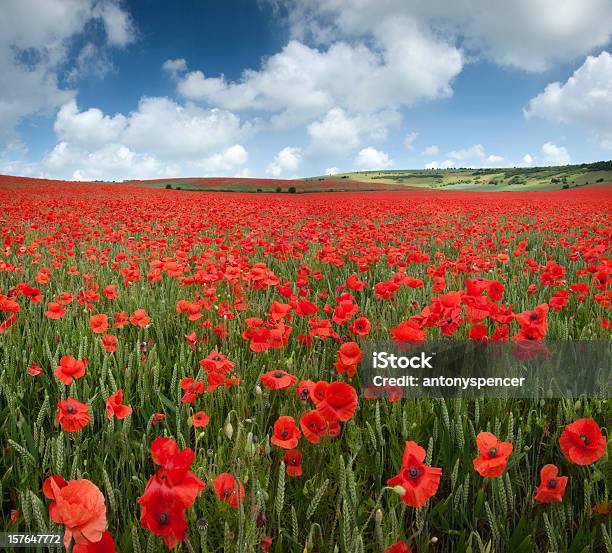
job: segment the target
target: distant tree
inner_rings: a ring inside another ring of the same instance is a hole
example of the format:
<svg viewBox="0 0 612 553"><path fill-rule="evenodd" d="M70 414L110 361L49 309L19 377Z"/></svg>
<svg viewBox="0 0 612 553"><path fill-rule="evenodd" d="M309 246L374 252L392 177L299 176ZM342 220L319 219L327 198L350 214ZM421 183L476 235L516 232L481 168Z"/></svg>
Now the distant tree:
<svg viewBox="0 0 612 553"><path fill-rule="evenodd" d="M257 188L257 192L262 192L262 189L261 188Z"/></svg>
<svg viewBox="0 0 612 553"><path fill-rule="evenodd" d="M172 185L171 184L167 184L165 187L165 189L172 189Z"/></svg>
<svg viewBox="0 0 612 553"><path fill-rule="evenodd" d="M288 188L288 193L296 193L296 188L293 186L292 186Z"/></svg>
<svg viewBox="0 0 612 553"><path fill-rule="evenodd" d="M276 190L277 193L281 193L282 192L282 188L281 187L277 187Z"/></svg>

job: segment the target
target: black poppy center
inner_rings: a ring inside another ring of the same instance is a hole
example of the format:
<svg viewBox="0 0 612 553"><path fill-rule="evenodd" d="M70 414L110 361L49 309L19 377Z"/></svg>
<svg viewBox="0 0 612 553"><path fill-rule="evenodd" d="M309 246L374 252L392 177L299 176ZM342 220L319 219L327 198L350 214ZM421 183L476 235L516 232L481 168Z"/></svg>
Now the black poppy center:
<svg viewBox="0 0 612 553"><path fill-rule="evenodd" d="M589 444L589 440L588 436L584 434L580 434L580 438L586 446L587 445Z"/></svg>
<svg viewBox="0 0 612 553"><path fill-rule="evenodd" d="M409 474L410 478L416 479L419 475L420 473L419 469L415 466L411 466L409 469Z"/></svg>
<svg viewBox="0 0 612 553"><path fill-rule="evenodd" d="M557 480L553 478L549 480L548 485L549 488L553 489L557 487Z"/></svg>
<svg viewBox="0 0 612 553"><path fill-rule="evenodd" d="M168 513L164 511L164 512L159 513L157 516L157 520L161 525L165 525L169 524L170 520Z"/></svg>
<svg viewBox="0 0 612 553"><path fill-rule="evenodd" d="M71 405L69 405L66 409L67 413L72 414L76 411L75 407Z"/></svg>
<svg viewBox="0 0 612 553"><path fill-rule="evenodd" d="M495 457L497 454L497 448L493 447L489 449L488 453L490 457Z"/></svg>
<svg viewBox="0 0 612 553"><path fill-rule="evenodd" d="M283 377L283 373L281 372L275 372L273 376L274 376L274 377L279 379Z"/></svg>
<svg viewBox="0 0 612 553"><path fill-rule="evenodd" d="M284 439L285 438L288 436L289 432L287 430L283 430L281 433L281 435Z"/></svg>
<svg viewBox="0 0 612 553"><path fill-rule="evenodd" d="M530 314L530 319L532 320L536 320L538 318L538 314L534 312Z"/></svg>

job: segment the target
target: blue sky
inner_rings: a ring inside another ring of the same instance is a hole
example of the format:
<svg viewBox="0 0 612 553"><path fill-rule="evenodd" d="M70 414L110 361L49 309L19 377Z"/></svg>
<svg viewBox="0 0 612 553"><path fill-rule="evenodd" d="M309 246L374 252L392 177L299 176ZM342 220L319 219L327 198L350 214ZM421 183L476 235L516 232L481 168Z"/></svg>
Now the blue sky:
<svg viewBox="0 0 612 553"><path fill-rule="evenodd" d="M492 11L487 0L311 0L229 0L166 2L159 0L7 0L0 29L0 173L76 179L111 179L217 175L293 177L359 169L539 165L589 162L612 157L612 3L608 0L510 0Z"/></svg>

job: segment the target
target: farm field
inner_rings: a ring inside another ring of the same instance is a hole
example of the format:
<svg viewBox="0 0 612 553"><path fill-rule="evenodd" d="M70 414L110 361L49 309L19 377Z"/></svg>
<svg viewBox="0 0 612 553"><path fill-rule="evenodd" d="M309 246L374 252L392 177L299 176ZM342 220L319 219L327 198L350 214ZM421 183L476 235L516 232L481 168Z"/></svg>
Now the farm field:
<svg viewBox="0 0 612 553"><path fill-rule="evenodd" d="M544 167L489 168L481 169L459 168L455 169L395 170L371 171L340 174L333 177L347 179L351 181L374 182L381 184L449 190L490 191L545 191L569 189L603 183L608 184L612 183L612 161L586 164Z"/></svg>
<svg viewBox="0 0 612 553"><path fill-rule="evenodd" d="M46 181L6 177L0 183L0 439L1 529L13 532L64 532L74 551L143 552L326 552L457 553L612 552L612 465L609 442L612 406L606 399L416 399L389 394L382 400L363 392L357 369L368 341L450 338L460 340L609 339L612 325L612 187L603 185L534 193L431 190L290 194L227 192L165 189L178 181L156 181L154 187Z"/></svg>

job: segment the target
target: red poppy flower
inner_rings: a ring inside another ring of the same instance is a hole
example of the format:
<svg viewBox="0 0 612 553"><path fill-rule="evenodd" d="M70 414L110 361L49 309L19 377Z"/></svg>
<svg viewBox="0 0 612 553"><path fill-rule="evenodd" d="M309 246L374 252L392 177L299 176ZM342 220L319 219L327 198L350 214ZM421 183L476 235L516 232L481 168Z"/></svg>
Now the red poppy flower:
<svg viewBox="0 0 612 553"><path fill-rule="evenodd" d="M368 318L364 317L358 317L353 323L353 324L348 327L349 331L356 335L361 336L365 336L369 333L371 328L371 324Z"/></svg>
<svg viewBox="0 0 612 553"><path fill-rule="evenodd" d="M97 314L99 315L94 315L90 317L89 325L93 332L97 334L104 334L109 327L108 323L108 319L107 315L103 314Z"/></svg>
<svg viewBox="0 0 612 553"><path fill-rule="evenodd" d="M353 387L343 382L333 382L326 387L324 400L317 404L317 409L327 421L340 421L345 422L351 419L358 405L357 393Z"/></svg>
<svg viewBox="0 0 612 553"><path fill-rule="evenodd" d="M260 379L263 385L272 390L285 389L291 386L297 382L297 377L282 370L273 370L261 375Z"/></svg>
<svg viewBox="0 0 612 553"><path fill-rule="evenodd" d="M161 467L156 474L151 477L147 483L145 490L138 503L145 506L158 491L165 495L171 494L180 504L183 509L190 508L200 491L206 486L198 477L189 470L195 456L193 451L189 448L179 451L176 441L169 438L159 437L151 443L151 453L153 461Z"/></svg>
<svg viewBox="0 0 612 553"><path fill-rule="evenodd" d="M63 356L60 360L60 364L57 368L54 373L61 382L66 385L70 385L74 379L78 379L85 375L85 369L88 361L85 358L78 360L71 356Z"/></svg>
<svg viewBox="0 0 612 553"><path fill-rule="evenodd" d="M320 439L326 435L328 427L327 421L324 418L317 410L312 410L303 414L300 420L300 427L305 438L311 443L316 444L320 441Z"/></svg>
<svg viewBox="0 0 612 553"><path fill-rule="evenodd" d="M412 550L402 541L397 541L390 546L385 549L385 553L412 553Z"/></svg>
<svg viewBox="0 0 612 553"><path fill-rule="evenodd" d="M114 323L116 328L119 329L128 324L129 320L127 313L123 312L117 312L114 318Z"/></svg>
<svg viewBox="0 0 612 553"><path fill-rule="evenodd" d="M312 401L311 393L315 385L314 381L308 380L304 380L306 381L301 381L295 390L299 398L304 401Z"/></svg>
<svg viewBox="0 0 612 553"><path fill-rule="evenodd" d="M300 432L296 425L294 418L289 416L280 416L274 424L274 434L271 439L271 443L285 449L293 449L297 446L300 436Z"/></svg>
<svg viewBox="0 0 612 553"><path fill-rule="evenodd" d="M65 316L67 312L59 303L53 302L49 302L47 311L44 313L47 318L52 319L60 319Z"/></svg>
<svg viewBox="0 0 612 553"><path fill-rule="evenodd" d="M565 492L568 480L568 476L558 476L558 467L553 464L547 464L540 470L541 479L541 483L536 492L534 499L543 503L550 503L561 502Z"/></svg>
<svg viewBox="0 0 612 553"><path fill-rule="evenodd" d="M590 465L602 457L606 450L607 444L606 438L602 433L601 429L593 419L587 418L581 418L566 426L559 439L559 444L562 452L567 459L571 462L578 465Z"/></svg>
<svg viewBox="0 0 612 553"><path fill-rule="evenodd" d="M68 548L73 537L76 543L86 545L87 543L100 541L106 528L106 509L104 496L97 486L88 480L84 479L65 481L61 476L55 475L44 481L43 492L46 497L53 500L49 507L49 517L57 524L65 525L64 547Z"/></svg>
<svg viewBox="0 0 612 553"><path fill-rule="evenodd" d="M302 475L302 453L298 450L293 449L285 453L284 458L286 469L287 474L293 477Z"/></svg>
<svg viewBox="0 0 612 553"><path fill-rule="evenodd" d="M111 534L106 530L99 541L95 542L90 542L86 544L75 544L72 550L72 553L117 553L115 543Z"/></svg>
<svg viewBox="0 0 612 553"><path fill-rule="evenodd" d="M119 419L123 419L127 417L132 414L132 407L123 404L123 393L120 388L116 393L110 396L109 397L106 403L106 411L107 417L110 421L115 415Z"/></svg>
<svg viewBox="0 0 612 553"><path fill-rule="evenodd" d="M415 341L420 342L424 341L426 338L426 332L421 328L417 322L413 321L403 321L395 328L390 329L393 341L396 342L406 341L411 342Z"/></svg>
<svg viewBox="0 0 612 553"><path fill-rule="evenodd" d="M167 490L155 489L148 496L142 495L137 501L142 506L141 515L141 526L149 530L157 535L161 535L168 548L174 548L178 542L182 542L185 538L187 527L184 505L174 494Z"/></svg>
<svg viewBox="0 0 612 553"><path fill-rule="evenodd" d="M40 367L37 363L33 361L30 366L27 370L30 375L36 377L34 376L39 376L42 372L42 367Z"/></svg>
<svg viewBox="0 0 612 553"><path fill-rule="evenodd" d="M164 413L156 413L152 416L151 421L154 426L157 422L165 420L166 416Z"/></svg>
<svg viewBox="0 0 612 553"><path fill-rule="evenodd" d="M209 422L209 416L203 411L199 411L194 413L191 418L191 422L193 426L198 428L202 428L207 426Z"/></svg>
<svg viewBox="0 0 612 553"><path fill-rule="evenodd" d="M405 443L405 448L402 460L402 467L399 473L395 476L387 481L388 486L399 486L402 488L401 493L401 498L403 502L410 506L415 508L424 506L430 498L437 492L442 474L442 469L428 466L424 464L426 455L426 451L412 440Z"/></svg>
<svg viewBox="0 0 612 553"><path fill-rule="evenodd" d="M117 292L116 287L115 285L108 285L104 287L103 291L103 295L104 295L106 299L116 299L118 296Z"/></svg>
<svg viewBox="0 0 612 553"><path fill-rule="evenodd" d="M116 352L117 346L117 337L109 334L104 334L101 338L102 343L104 348L107 353L112 353Z"/></svg>
<svg viewBox="0 0 612 553"><path fill-rule="evenodd" d="M55 425L60 424L63 430L69 432L78 432L92 421L89 414L89 406L76 400L69 396L66 400L62 401L58 400L58 409L55 420Z"/></svg>
<svg viewBox="0 0 612 553"><path fill-rule="evenodd" d="M473 464L475 469L481 476L485 477L494 478L500 476L504 471L506 467L508 459L513 449L512 443L499 441L496 436L489 432L480 432L476 439L477 445L480 455L473 460Z"/></svg>
<svg viewBox="0 0 612 553"><path fill-rule="evenodd" d="M219 499L231 506L236 508L243 500L245 493L243 484L239 480L235 479L233 475L229 473L220 473L213 481L213 485Z"/></svg>
<svg viewBox="0 0 612 553"><path fill-rule="evenodd" d="M197 381L189 377L186 377L181 379L180 383L181 387L185 392L181 400L182 403L191 403L196 400L198 395L203 393L205 389L205 382Z"/></svg>
<svg viewBox="0 0 612 553"><path fill-rule="evenodd" d="M339 373L342 374L346 373L349 377L353 377L356 371L357 366L361 361L364 354L356 342L348 342L343 344L342 345L337 354L337 359L335 366Z"/></svg>
<svg viewBox="0 0 612 553"><path fill-rule="evenodd" d="M130 316L129 321L133 326L137 326L143 328L147 326L150 322L150 318L144 309L135 310L131 317Z"/></svg>

